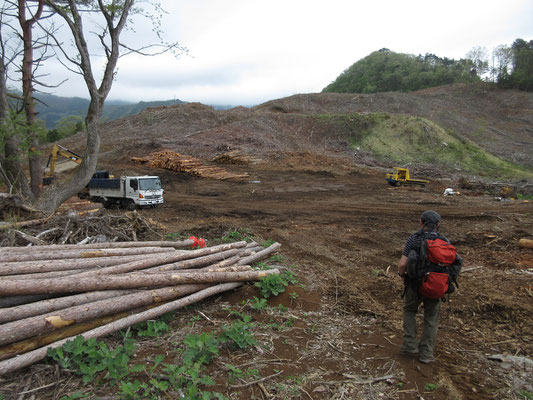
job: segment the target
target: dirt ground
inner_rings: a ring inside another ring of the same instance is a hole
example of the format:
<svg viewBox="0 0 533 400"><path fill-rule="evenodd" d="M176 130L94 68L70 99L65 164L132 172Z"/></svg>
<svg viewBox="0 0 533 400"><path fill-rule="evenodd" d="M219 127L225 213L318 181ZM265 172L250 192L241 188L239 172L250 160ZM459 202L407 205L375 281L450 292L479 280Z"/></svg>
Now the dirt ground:
<svg viewBox="0 0 533 400"><path fill-rule="evenodd" d="M530 361L533 351L532 316L533 250L519 248L518 239L531 236L533 203L525 201L497 201L493 195L464 191L458 196L442 196L444 189L452 183L433 180L426 188L391 187L387 185L381 172L348 165L338 160L303 156L287 160L227 168L232 171L250 174L250 180L235 182L194 178L185 174L136 166L135 173L160 175L165 189L165 205L139 212L166 225L166 233L177 232L186 237L191 234L211 240L236 231L253 238L277 240L281 245L282 264L294 266L301 284L290 288L281 297L269 300L270 305L282 304L290 309L280 317L275 311L263 312L251 311L255 321L261 324L255 336L265 345L254 350L225 352L212 368L215 376L225 361L238 366L254 365L263 377L282 372L262 383L263 389L273 398L349 399L353 398L428 399L518 399L520 391L533 392ZM402 282L396 274L396 265L406 238L418 228L418 216L426 209L434 209L443 216L441 232L451 239L465 260L458 291L443 304L434 364L420 364L416 357L401 354L399 349L402 339ZM176 315L172 337L215 328L231 318L225 306L237 310L244 310L243 300L259 296L257 287L247 286ZM257 384L237 389L227 385L221 374L214 389L233 399L261 398L264 394ZM162 352L169 353L170 339L161 344L150 342L141 345L138 355L140 362ZM22 386L34 373L44 379L38 365L9 377L4 383L12 387L15 380ZM62 384L34 398L58 398L72 390L72 386ZM493 355L516 356L513 363L490 360ZM41 384L60 379L59 375L46 378ZM275 321L284 329L265 328ZM191 325L191 313L200 317ZM429 390L428 384L435 384L437 389Z"/></svg>
<svg viewBox="0 0 533 400"><path fill-rule="evenodd" d="M167 192L165 205L152 214L179 232L190 231L210 238L230 229L238 229L281 242L283 255L296 265L306 293L299 298L304 310L306 300L319 305L305 321L306 325L318 325L318 331L313 334L288 333L293 343L290 350L276 347L273 356L289 359L279 369L288 369L287 374L310 377L305 388L315 398L329 398L346 390L346 398L379 396L380 389L321 382L342 380L345 373L370 378L393 374L396 380L404 383L394 396L401 399L416 398L428 382L438 383L438 391L422 394L427 399L448 399L513 398L513 393L527 381L519 377L527 372L518 365L509 366L487 359L488 355L503 354L531 357L533 349L532 321L533 301L532 284L533 250L518 248L518 239L531 236L533 203L519 201L498 201L492 196L466 192L458 196L442 196L445 184L433 181L427 188L389 187L381 173L332 165L295 170L265 165L245 169L253 178L249 184L190 179L178 182L172 174L161 173ZM402 282L396 274L396 265L407 236L418 228L419 215L426 209L434 209L443 216L441 232L449 237L457 247L465 262L459 290L443 305L434 365L422 365L414 358L400 354L402 313ZM324 392L316 391L323 385Z"/></svg>

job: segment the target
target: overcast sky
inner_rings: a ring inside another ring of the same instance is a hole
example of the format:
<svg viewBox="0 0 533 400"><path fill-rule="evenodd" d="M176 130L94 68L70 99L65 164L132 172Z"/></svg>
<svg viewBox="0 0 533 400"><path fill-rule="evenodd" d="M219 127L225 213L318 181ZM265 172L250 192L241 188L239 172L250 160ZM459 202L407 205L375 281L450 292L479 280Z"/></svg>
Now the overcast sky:
<svg viewBox="0 0 533 400"><path fill-rule="evenodd" d="M485 46L490 50L500 44L510 45L517 38L533 40L533 0L482 0L450 0L446 1L416 0L326 0L161 0L162 6L170 13L164 17L162 28L168 41L178 41L189 50L189 54L176 58L169 55L155 58L135 56L120 59L117 77L109 97L114 100L143 101L176 99L201 102L205 104L251 105L299 93L319 92L349 66L374 51L384 48L397 52L415 54L433 53L441 57L460 59L474 46ZM68 83L54 90L55 95L88 97L82 81L71 78ZM152 26L136 24L135 35L147 35Z"/></svg>

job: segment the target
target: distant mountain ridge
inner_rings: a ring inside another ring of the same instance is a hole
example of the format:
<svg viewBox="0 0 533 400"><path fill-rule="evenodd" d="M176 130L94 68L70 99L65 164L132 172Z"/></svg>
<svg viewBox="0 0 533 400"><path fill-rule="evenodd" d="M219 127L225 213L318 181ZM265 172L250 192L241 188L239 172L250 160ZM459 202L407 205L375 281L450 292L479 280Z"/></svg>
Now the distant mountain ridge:
<svg viewBox="0 0 533 400"><path fill-rule="evenodd" d="M63 97L47 94L40 94L36 96L39 101L35 103L39 119L44 121L47 129L54 129L61 118L72 115L84 118L86 114L89 104L89 100L77 97ZM177 99L172 100L131 103L123 101L106 101L103 111L102 120L108 122L120 118L137 114L149 107L167 106L181 104L187 103Z"/></svg>

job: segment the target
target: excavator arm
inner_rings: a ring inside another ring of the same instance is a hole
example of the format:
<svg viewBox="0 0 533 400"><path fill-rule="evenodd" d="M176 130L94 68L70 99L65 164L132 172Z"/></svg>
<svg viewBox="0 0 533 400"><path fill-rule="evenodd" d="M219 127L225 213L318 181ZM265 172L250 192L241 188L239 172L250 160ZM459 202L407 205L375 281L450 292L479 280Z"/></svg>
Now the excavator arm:
<svg viewBox="0 0 533 400"><path fill-rule="evenodd" d="M59 156L63 157L79 165L82 161L82 157L68 149L58 144L54 144L51 151L46 167L49 170L44 174L43 181L43 185L47 185L51 183L55 178L55 172L57 163Z"/></svg>

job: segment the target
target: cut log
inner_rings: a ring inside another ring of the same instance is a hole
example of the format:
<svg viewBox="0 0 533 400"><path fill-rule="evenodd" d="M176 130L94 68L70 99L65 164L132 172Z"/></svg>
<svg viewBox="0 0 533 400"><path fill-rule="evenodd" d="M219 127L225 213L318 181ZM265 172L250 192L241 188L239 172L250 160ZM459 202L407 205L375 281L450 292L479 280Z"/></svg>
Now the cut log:
<svg viewBox="0 0 533 400"><path fill-rule="evenodd" d="M519 240L519 246L525 248L533 248L533 240L523 238Z"/></svg>
<svg viewBox="0 0 533 400"><path fill-rule="evenodd" d="M15 343L0 347L0 361L5 360L50 344L62 339L78 335L82 333L100 326L107 324L111 322L128 316L128 313L123 313L105 317L95 320L86 322L65 327L61 329L31 338Z"/></svg>
<svg viewBox="0 0 533 400"><path fill-rule="evenodd" d="M234 272L249 271L253 270L251 266L245 265L240 266L236 265L232 265L234 266L218 267L212 267L212 266L199 269L198 271L205 272ZM186 271L184 271L177 271L177 273L182 273Z"/></svg>
<svg viewBox="0 0 533 400"><path fill-rule="evenodd" d="M116 291L99 291L75 295L37 301L32 303L19 305L7 308L0 309L0 324L18 320L55 311L104 299L126 295L137 291L133 290L118 290Z"/></svg>
<svg viewBox="0 0 533 400"><path fill-rule="evenodd" d="M16 342L77 323L88 321L106 316L115 314L156 303L172 300L198 291L206 288L208 285L179 285L181 286L168 287L155 290L142 291L80 305L56 311L52 313L40 315L7 323L0 325L0 346Z"/></svg>
<svg viewBox="0 0 533 400"><path fill-rule="evenodd" d="M231 249L229 250L205 256L163 265L156 267L147 269L142 271L144 273L155 273L171 271L176 270L182 270L194 268L209 265L217 261L226 259L239 254L241 251L241 249Z"/></svg>
<svg viewBox="0 0 533 400"><path fill-rule="evenodd" d="M0 297L0 309L10 307L21 305L38 301L51 298L53 296L46 294L39 294L35 295L12 296Z"/></svg>
<svg viewBox="0 0 533 400"><path fill-rule="evenodd" d="M184 240L182 241L160 241L112 242L108 242L84 244L68 244L60 245L56 244L50 245L40 245L36 247L32 247L32 250L62 250L85 249L98 249L98 250L114 248L124 248L147 247L161 247L184 248L192 246L195 242L192 240ZM0 254L12 252L26 252L30 249L26 247L0 247Z"/></svg>
<svg viewBox="0 0 533 400"><path fill-rule="evenodd" d="M233 243L209 247L201 249L186 251L176 251L172 254L159 256L146 260L134 261L126 264L122 264L105 268L102 268L96 271L88 271L79 275L82 276L90 276L96 274L100 275L107 274L120 274L143 269L171 263L181 260L192 259L207 255L246 246L246 242L242 241Z"/></svg>
<svg viewBox="0 0 533 400"><path fill-rule="evenodd" d="M265 258L276 251L281 247L281 243L275 243L263 250L259 251L258 252L247 257L241 259L238 263L240 265L251 264L257 261Z"/></svg>
<svg viewBox="0 0 533 400"><path fill-rule="evenodd" d="M53 214L48 217L43 218L39 219L31 220L16 222L0 222L0 229L21 228L21 227L38 225L46 222L51 218Z"/></svg>
<svg viewBox="0 0 533 400"><path fill-rule="evenodd" d="M14 281L6 280L0 286L0 295L5 296L32 294L77 293L90 291L124 289L165 287L163 286L197 283L235 282L250 281L256 281L270 274L280 274L278 269L261 271L229 272L195 272L175 274L144 274L140 273L117 276L118 275L105 275L105 279L100 276L86 276L80 279L78 274L73 277L63 277L55 279L47 279Z"/></svg>
<svg viewBox="0 0 533 400"><path fill-rule="evenodd" d="M152 254L147 255L127 256L117 256L82 259L50 260L42 260L15 262L0 263L0 276L15 274L25 274L38 273L76 269L83 269L98 268L126 263L154 257Z"/></svg>
<svg viewBox="0 0 533 400"><path fill-rule="evenodd" d="M42 240L38 238L20 231L16 230L14 230L15 234L19 236L25 240L35 245L43 245L45 242Z"/></svg>
<svg viewBox="0 0 533 400"><path fill-rule="evenodd" d="M211 265L211 266L208 267L221 268L231 266L235 264L239 261L240 257L240 256L237 255L224 260L223 260Z"/></svg>
<svg viewBox="0 0 533 400"><path fill-rule="evenodd" d="M177 251L172 248L152 247L116 249L96 250L89 249L61 250L38 251L39 247L31 247L31 252L19 253L15 252L2 254L2 258L4 262L19 261L48 260L74 258L89 258L115 256L119 256L145 254L150 254L174 252Z"/></svg>
<svg viewBox="0 0 533 400"><path fill-rule="evenodd" d="M171 312L202 300L208 297L239 287L243 283L226 283L210 287L180 299L165 304L160 306L110 323L101 327L93 329L82 334L85 339L101 337L126 328L130 326L147 320L156 318L166 313ZM57 341L49 345L1 362L0 363L0 376L4 375L35 363L45 358L47 354L48 348L56 348L61 346L66 342L73 339L73 337Z"/></svg>
<svg viewBox="0 0 533 400"><path fill-rule="evenodd" d="M68 276L77 274L88 271L90 270L86 269L74 269L76 270L55 271L33 274L22 274L3 276L2 279L17 280L45 279L54 278L64 276Z"/></svg>

